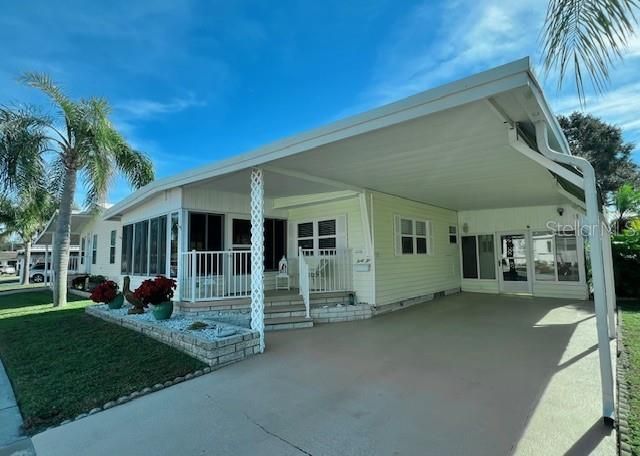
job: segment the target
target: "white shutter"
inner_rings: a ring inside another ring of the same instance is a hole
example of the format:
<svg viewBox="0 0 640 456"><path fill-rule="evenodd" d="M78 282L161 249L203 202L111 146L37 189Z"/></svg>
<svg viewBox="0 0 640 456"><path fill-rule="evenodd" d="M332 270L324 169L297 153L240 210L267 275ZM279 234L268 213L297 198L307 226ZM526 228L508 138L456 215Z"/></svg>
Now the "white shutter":
<svg viewBox="0 0 640 456"><path fill-rule="evenodd" d="M431 221L427 221L427 254L432 256L433 252L433 245L434 247L433 238L433 225Z"/></svg>
<svg viewBox="0 0 640 456"><path fill-rule="evenodd" d="M348 249L347 228L347 219L345 215L341 215L336 217L336 249Z"/></svg>
<svg viewBox="0 0 640 456"><path fill-rule="evenodd" d="M401 230L401 217L395 214L394 219L394 233L393 231L395 250L395 255L402 255Z"/></svg>
<svg viewBox="0 0 640 456"><path fill-rule="evenodd" d="M297 239L297 224L289 219L287 229L287 238L288 236L287 243L288 243L287 248L287 258L297 258L298 254Z"/></svg>

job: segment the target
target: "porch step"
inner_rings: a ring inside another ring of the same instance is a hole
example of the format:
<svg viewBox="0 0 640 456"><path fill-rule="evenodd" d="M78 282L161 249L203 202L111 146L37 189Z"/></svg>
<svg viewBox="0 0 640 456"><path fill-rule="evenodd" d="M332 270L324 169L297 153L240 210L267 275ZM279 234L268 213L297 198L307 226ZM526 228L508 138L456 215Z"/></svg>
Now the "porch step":
<svg viewBox="0 0 640 456"><path fill-rule="evenodd" d="M271 331L282 330L295 329L310 328L314 326L312 318L308 319L303 316L301 317L287 317L269 318L265 318L264 322L265 324L265 331Z"/></svg>
<svg viewBox="0 0 640 456"><path fill-rule="evenodd" d="M271 306L265 307L265 318L274 318L297 317L306 317L306 308L303 303L297 305L287 305Z"/></svg>

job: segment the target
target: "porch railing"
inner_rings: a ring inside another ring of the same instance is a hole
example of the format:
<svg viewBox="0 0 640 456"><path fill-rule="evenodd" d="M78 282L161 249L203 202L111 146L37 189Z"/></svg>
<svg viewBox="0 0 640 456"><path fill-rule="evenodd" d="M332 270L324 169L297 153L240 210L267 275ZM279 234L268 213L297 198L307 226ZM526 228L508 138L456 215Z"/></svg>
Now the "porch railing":
<svg viewBox="0 0 640 456"><path fill-rule="evenodd" d="M249 251L193 251L182 253L182 272L180 282L180 291L182 300L191 302L212 300L233 297L246 297L251 295L251 263Z"/></svg>
<svg viewBox="0 0 640 456"><path fill-rule="evenodd" d="M310 299L309 266L307 262L302 248L299 247L298 256L299 287L299 291L304 303L306 312L306 318L310 318Z"/></svg>
<svg viewBox="0 0 640 456"><path fill-rule="evenodd" d="M299 263L304 263L307 268L307 272L306 276L308 281L309 292L314 293L340 291L352 291L352 270L351 251L348 249L327 249L311 250L299 249ZM299 281L305 280L301 273Z"/></svg>
<svg viewBox="0 0 640 456"><path fill-rule="evenodd" d="M68 267L68 271L77 272L78 270L78 263L79 265L78 257L76 256L70 256L69 258Z"/></svg>

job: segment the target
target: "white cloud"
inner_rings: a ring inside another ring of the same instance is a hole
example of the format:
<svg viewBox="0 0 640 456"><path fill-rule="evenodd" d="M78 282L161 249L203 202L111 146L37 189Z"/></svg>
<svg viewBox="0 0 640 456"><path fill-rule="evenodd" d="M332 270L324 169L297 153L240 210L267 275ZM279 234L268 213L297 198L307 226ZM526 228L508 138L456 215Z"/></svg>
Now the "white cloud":
<svg viewBox="0 0 640 456"><path fill-rule="evenodd" d="M461 0L449 3L444 8L437 8L427 1L411 12L396 28L387 44L380 51L373 83L366 96L374 99L376 104L398 99L474 72L478 71L534 53L537 48L538 29L544 18L545 3L538 0L524 0L517 2L506 0L494 0L484 1Z"/></svg>
<svg viewBox="0 0 640 456"><path fill-rule="evenodd" d="M166 101L161 101L146 99L134 99L120 102L115 104L115 110L128 119L147 119L161 115L177 113L192 108L205 106L206 102L197 98L191 93L187 97L181 98L176 98Z"/></svg>

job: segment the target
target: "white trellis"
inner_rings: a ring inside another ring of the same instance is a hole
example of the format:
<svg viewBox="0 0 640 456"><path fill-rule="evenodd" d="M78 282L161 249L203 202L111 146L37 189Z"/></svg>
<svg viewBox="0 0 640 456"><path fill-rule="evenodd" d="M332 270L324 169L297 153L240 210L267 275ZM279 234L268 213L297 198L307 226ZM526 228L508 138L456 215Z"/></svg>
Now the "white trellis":
<svg viewBox="0 0 640 456"><path fill-rule="evenodd" d="M250 204L251 214L251 329L259 331L260 335L260 352L264 352L265 347L264 332L264 283L263 279L264 273L264 192L263 171L257 167L251 170L251 200Z"/></svg>

